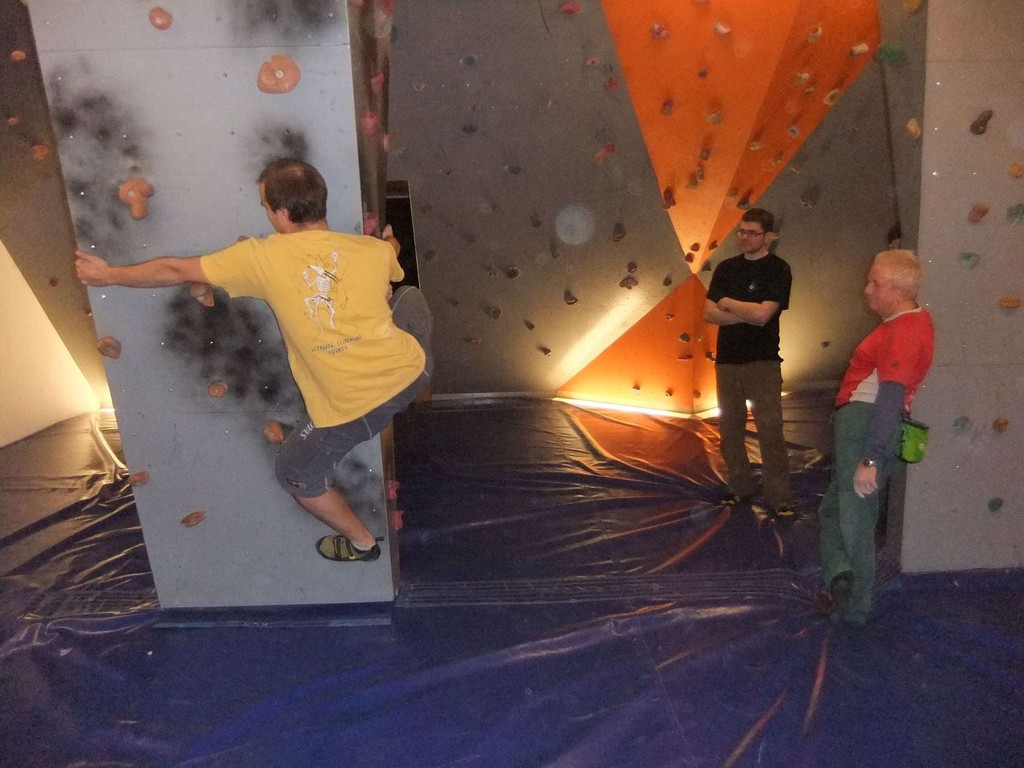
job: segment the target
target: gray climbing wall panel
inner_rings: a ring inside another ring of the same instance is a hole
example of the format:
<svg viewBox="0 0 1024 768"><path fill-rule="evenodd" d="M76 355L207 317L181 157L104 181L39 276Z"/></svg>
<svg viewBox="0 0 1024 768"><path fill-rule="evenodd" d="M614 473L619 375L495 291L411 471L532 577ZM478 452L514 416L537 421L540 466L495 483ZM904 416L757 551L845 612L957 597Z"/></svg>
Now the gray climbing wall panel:
<svg viewBox="0 0 1024 768"><path fill-rule="evenodd" d="M256 176L268 160L284 156L303 158L320 168L330 188L328 218L335 230L360 232L361 218L351 60L345 0L192 0L173 4L171 26L161 30L150 21L152 5L126 0L33 0L30 11L78 245L124 265L163 255L178 256L209 252L245 236L262 236L271 230L259 202ZM117 288L89 290L98 335L116 337L123 353L105 365L131 472L148 471L149 483L135 487L139 513L162 607L172 608L315 604L388 601L394 597L396 565L389 539L376 563L336 564L317 557L312 544L328 530L296 506L273 479L273 448L260 434L270 418L292 424L301 414L301 401L289 374L280 337L270 311L259 301L220 301L214 310L203 310L180 289L134 290ZM339 482L357 512L378 537L389 533L386 481L379 438L359 446L339 469ZM286 55L300 67L301 78L294 90L270 95L256 88L259 69L273 55ZM136 176L153 186L146 215L138 219L118 197L119 186ZM227 385L224 397L209 395L213 383Z"/></svg>

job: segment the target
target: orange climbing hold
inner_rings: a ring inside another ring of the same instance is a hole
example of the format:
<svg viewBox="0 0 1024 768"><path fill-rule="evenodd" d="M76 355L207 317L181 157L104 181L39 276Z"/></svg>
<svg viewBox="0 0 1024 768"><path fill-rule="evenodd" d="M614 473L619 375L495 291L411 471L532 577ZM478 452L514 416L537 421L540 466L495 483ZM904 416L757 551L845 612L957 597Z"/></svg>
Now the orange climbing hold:
<svg viewBox="0 0 1024 768"><path fill-rule="evenodd" d="M26 60L26 53L21 50L13 50L10 55L10 59L15 62L20 62Z"/></svg>
<svg viewBox="0 0 1024 768"><path fill-rule="evenodd" d="M134 177L129 179L120 186L118 195L120 200L130 208L133 219L140 220L146 217L148 213L148 205L147 200L154 194L155 190L151 184L139 177Z"/></svg>
<svg viewBox="0 0 1024 768"><path fill-rule="evenodd" d="M227 384L221 381L212 382L208 387L208 396L215 398L222 398L227 394L228 390Z"/></svg>
<svg viewBox="0 0 1024 768"><path fill-rule="evenodd" d="M132 487L146 485L150 479L148 471L142 470L137 472L130 474L127 480Z"/></svg>
<svg viewBox="0 0 1024 768"><path fill-rule="evenodd" d="M361 124L364 134L371 135L375 133L377 129L379 120L377 114L370 110L366 110L361 117Z"/></svg>
<svg viewBox="0 0 1024 768"><path fill-rule="evenodd" d="M1003 433L1007 428L1009 423L1006 418L998 418L994 420L992 426L994 431L998 433Z"/></svg>
<svg viewBox="0 0 1024 768"><path fill-rule="evenodd" d="M106 336L99 339L97 343L97 348L102 355L111 359L118 359L122 351L122 346L118 339L111 336Z"/></svg>
<svg viewBox="0 0 1024 768"><path fill-rule="evenodd" d="M266 93L277 94L287 93L295 87L301 78L301 72L297 64L291 59L285 56L275 54L261 66L258 74L257 83L259 90Z"/></svg>
<svg viewBox="0 0 1024 768"><path fill-rule="evenodd" d="M911 139L916 140L920 138L922 134L922 131L919 123L915 118L911 118L906 125L906 130Z"/></svg>
<svg viewBox="0 0 1024 768"><path fill-rule="evenodd" d="M204 521L206 517L205 511L197 510L185 515L180 521L182 525L189 528L194 527Z"/></svg>
<svg viewBox="0 0 1024 768"><path fill-rule="evenodd" d="M152 26L159 30L166 30L172 25L173 19L172 14L161 7L157 6L152 9L149 14L149 19Z"/></svg>
<svg viewBox="0 0 1024 768"><path fill-rule="evenodd" d="M608 142L594 154L594 161L597 163L603 163L606 158L615 152L616 146L614 142Z"/></svg>
<svg viewBox="0 0 1024 768"><path fill-rule="evenodd" d="M271 421L266 424L262 431L263 438L273 444L281 444L285 439L285 435L283 425L277 421Z"/></svg>
<svg viewBox="0 0 1024 768"><path fill-rule="evenodd" d="M43 144L37 144L32 146L31 152L33 159L38 160L46 159L49 155L50 150L48 146Z"/></svg>
<svg viewBox="0 0 1024 768"><path fill-rule="evenodd" d="M1012 164L1009 168L1009 174L1014 178L1019 179L1024 177L1024 165L1016 164Z"/></svg>
<svg viewBox="0 0 1024 768"><path fill-rule="evenodd" d="M979 223L988 213L990 209L988 205L983 203L979 203L972 206L967 218L970 223Z"/></svg>
<svg viewBox="0 0 1024 768"><path fill-rule="evenodd" d="M1021 303L1021 299L1019 297L1007 295L1000 298L998 303L1000 307L1008 309L1016 309L1020 307Z"/></svg>

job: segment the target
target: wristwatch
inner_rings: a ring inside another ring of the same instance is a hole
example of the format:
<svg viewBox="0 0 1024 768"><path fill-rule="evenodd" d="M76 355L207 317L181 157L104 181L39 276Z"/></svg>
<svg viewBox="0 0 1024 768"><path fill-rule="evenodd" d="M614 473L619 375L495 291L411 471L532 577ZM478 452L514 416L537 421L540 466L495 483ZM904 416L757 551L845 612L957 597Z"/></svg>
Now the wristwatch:
<svg viewBox="0 0 1024 768"><path fill-rule="evenodd" d="M872 459L868 458L863 458L860 462L862 466L869 467L877 467L877 462Z"/></svg>

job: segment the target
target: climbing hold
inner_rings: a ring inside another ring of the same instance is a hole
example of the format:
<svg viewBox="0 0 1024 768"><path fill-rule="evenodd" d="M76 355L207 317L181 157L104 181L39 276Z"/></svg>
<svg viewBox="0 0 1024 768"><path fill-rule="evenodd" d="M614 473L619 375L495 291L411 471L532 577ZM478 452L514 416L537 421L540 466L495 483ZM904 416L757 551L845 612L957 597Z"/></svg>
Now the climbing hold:
<svg viewBox="0 0 1024 768"><path fill-rule="evenodd" d="M391 512L391 521L393 530L398 531L402 530L404 526L404 521L403 517L404 513L403 510L396 509Z"/></svg>
<svg viewBox="0 0 1024 768"><path fill-rule="evenodd" d="M976 203L970 210L968 214L967 220L972 223L978 223L986 216L989 211L989 206L983 203Z"/></svg>
<svg viewBox="0 0 1024 768"><path fill-rule="evenodd" d="M133 219L140 220L146 217L148 212L148 205L147 200L154 194L155 190L151 184L139 177L132 177L120 185L118 195L120 201L129 207Z"/></svg>
<svg viewBox="0 0 1024 768"><path fill-rule="evenodd" d="M585 66L592 67L596 67L600 66L602 62L600 58L596 56L589 56L585 61Z"/></svg>
<svg viewBox="0 0 1024 768"><path fill-rule="evenodd" d="M868 44L863 42L856 45L851 48L849 53L850 57L857 57L866 53L870 50Z"/></svg>
<svg viewBox="0 0 1024 768"><path fill-rule="evenodd" d="M566 289L564 292L563 296L565 303L569 305L573 305L578 302L578 298L574 296L570 290Z"/></svg>
<svg viewBox="0 0 1024 768"><path fill-rule="evenodd" d="M631 274L635 273L638 269L638 265L634 262L630 261L627 265L627 273Z"/></svg>
<svg viewBox="0 0 1024 768"><path fill-rule="evenodd" d="M521 273L521 271L518 267L514 266L510 266L505 269L505 274L508 279L515 279L519 277Z"/></svg>
<svg viewBox="0 0 1024 768"><path fill-rule="evenodd" d="M1024 204L1019 204L1008 207L1006 214L1007 223L1014 226L1020 223L1024 217Z"/></svg>
<svg viewBox="0 0 1024 768"><path fill-rule="evenodd" d="M762 142L755 140L748 143L748 149L752 151L759 151L762 147Z"/></svg>
<svg viewBox="0 0 1024 768"><path fill-rule="evenodd" d="M535 324L528 320L524 320L524 324L527 329L531 331L535 329Z"/></svg>
<svg viewBox="0 0 1024 768"><path fill-rule="evenodd" d="M902 46L892 43L884 43L876 50L876 57L879 61L891 63L897 63L903 61L905 57L905 52Z"/></svg>
<svg viewBox="0 0 1024 768"><path fill-rule="evenodd" d="M904 0L904 8L905 12L909 15L915 13L920 7L922 3L922 0Z"/></svg>
<svg viewBox="0 0 1024 768"><path fill-rule="evenodd" d="M228 389L226 383L219 381L211 383L208 387L208 395L213 398L223 398L227 393Z"/></svg>
<svg viewBox="0 0 1024 768"><path fill-rule="evenodd" d="M670 186L663 189L663 208L668 209L674 206L676 203L674 196L674 189Z"/></svg>
<svg viewBox="0 0 1024 768"><path fill-rule="evenodd" d="M661 116L670 116L672 113L674 105L673 100L667 99L662 103L661 110Z"/></svg>
<svg viewBox="0 0 1024 768"><path fill-rule="evenodd" d="M954 432L962 434L970 427L970 421L968 417L964 416L959 416L954 420L952 425Z"/></svg>
<svg viewBox="0 0 1024 768"><path fill-rule="evenodd" d="M159 30L165 30L169 28L173 22L173 18L171 14L163 8L158 6L151 9L149 16L149 20L152 26Z"/></svg>
<svg viewBox="0 0 1024 768"><path fill-rule="evenodd" d="M610 92L617 90L619 83L618 78L614 76L610 76L607 80L604 87L605 91Z"/></svg>
<svg viewBox="0 0 1024 768"><path fill-rule="evenodd" d="M466 343L475 346L481 346L482 342L479 338L471 337L464 337L463 340Z"/></svg>
<svg viewBox="0 0 1024 768"><path fill-rule="evenodd" d="M719 21L714 24L714 30L717 35L724 36L730 34L732 28L720 21Z"/></svg>
<svg viewBox="0 0 1024 768"><path fill-rule="evenodd" d="M689 252L685 254L684 259L687 263L692 263L695 261L695 257L693 253Z"/></svg>
<svg viewBox="0 0 1024 768"><path fill-rule="evenodd" d="M389 152L391 147L391 133L383 133L381 136L381 147L384 152Z"/></svg>
<svg viewBox="0 0 1024 768"><path fill-rule="evenodd" d="M385 81L385 75L383 72L379 72L370 77L370 85L372 93L379 93L382 91Z"/></svg>
<svg viewBox="0 0 1024 768"><path fill-rule="evenodd" d="M794 124L792 124L787 127L787 132L791 138L795 139L799 137L800 133L800 130L798 126Z"/></svg>
<svg viewBox="0 0 1024 768"><path fill-rule="evenodd" d="M1006 309L1018 309L1021 305L1021 300L1018 296L1007 295L1000 298L998 302L999 306Z"/></svg>
<svg viewBox="0 0 1024 768"><path fill-rule="evenodd" d="M146 485L150 479L148 471L142 470L137 472L133 473L128 476L127 481L133 487Z"/></svg>
<svg viewBox="0 0 1024 768"><path fill-rule="evenodd" d="M638 285L637 279L631 275L628 275L620 281L619 286L630 290Z"/></svg>
<svg viewBox="0 0 1024 768"><path fill-rule="evenodd" d="M1012 164L1009 168L1009 174L1014 178L1019 179L1024 177L1024 165L1018 164Z"/></svg>
<svg viewBox="0 0 1024 768"><path fill-rule="evenodd" d="M828 92L822 101L829 106L834 106L838 102L841 95L841 90L837 88Z"/></svg>
<svg viewBox="0 0 1024 768"><path fill-rule="evenodd" d="M821 39L823 31L821 26L815 28L808 34L807 39L808 42L815 42Z"/></svg>
<svg viewBox="0 0 1024 768"><path fill-rule="evenodd" d="M552 350L548 348L543 346L538 346L537 349L545 356L550 356Z"/></svg>
<svg viewBox="0 0 1024 768"><path fill-rule="evenodd" d="M581 5L579 0L566 0L560 4L558 8L559 12L566 16L573 16L578 15L581 11Z"/></svg>
<svg viewBox="0 0 1024 768"><path fill-rule="evenodd" d="M993 117L994 113L992 109L986 109L980 113L971 123L969 127L970 132L975 135L983 135L986 131L989 120Z"/></svg>
<svg viewBox="0 0 1024 768"><path fill-rule="evenodd" d="M718 124L722 122L723 116L721 110L717 110L710 113L706 116L707 121L712 124Z"/></svg>
<svg viewBox="0 0 1024 768"><path fill-rule="evenodd" d="M272 444L279 444L284 442L285 438L285 433L283 425L279 422L275 420L270 420L264 427L262 431L262 435L265 440Z"/></svg>
<svg viewBox="0 0 1024 768"><path fill-rule="evenodd" d="M21 50L13 50L10 54L10 59L15 62L21 62L25 60L27 56L25 52Z"/></svg>
<svg viewBox="0 0 1024 768"><path fill-rule="evenodd" d="M717 240L713 240L709 243L708 247L709 251L712 251L716 249L719 245L718 241Z"/></svg>
<svg viewBox="0 0 1024 768"><path fill-rule="evenodd" d="M825 340L821 342L820 341L820 346L823 350L824 349L828 348L830 345L830 341L826 340Z"/></svg>
<svg viewBox="0 0 1024 768"><path fill-rule="evenodd" d="M809 73L805 72L801 72L796 76L795 80L795 84L803 85L809 82L811 77Z"/></svg>
<svg viewBox="0 0 1024 768"><path fill-rule="evenodd" d="M988 501L987 506L990 512L997 512L1003 505L1003 499L998 497L994 497Z"/></svg>
<svg viewBox="0 0 1024 768"><path fill-rule="evenodd" d="M378 117L375 112L368 110L362 114L360 122L364 134L370 135L376 132L378 124Z"/></svg>
<svg viewBox="0 0 1024 768"><path fill-rule="evenodd" d="M958 255L958 259L960 266L966 269L972 269L980 262L980 255L973 252L960 252Z"/></svg>
<svg viewBox="0 0 1024 768"><path fill-rule="evenodd" d="M297 84L301 77L301 72L297 64L291 59L285 56L276 54L263 63L258 73L257 82L258 89L263 92L273 94L282 94L291 91Z"/></svg>
<svg viewBox="0 0 1024 768"><path fill-rule="evenodd" d="M708 75L708 69L706 67L699 69L697 72L697 76L702 79L707 77Z"/></svg>
<svg viewBox="0 0 1024 768"><path fill-rule="evenodd" d="M31 153L33 159L38 160L46 159L49 155L49 147L44 144L37 144L32 146Z"/></svg>
<svg viewBox="0 0 1024 768"><path fill-rule="evenodd" d="M13 127L20 123L20 117L16 116L12 116L7 118L7 125Z"/></svg>
<svg viewBox="0 0 1024 768"><path fill-rule="evenodd" d="M205 520L206 516L205 511L197 510L185 515L180 521L183 526L190 528L199 524Z"/></svg>
<svg viewBox="0 0 1024 768"><path fill-rule="evenodd" d="M55 277L51 277L48 281L48 283L51 287L55 287L59 284L59 280Z"/></svg>
<svg viewBox="0 0 1024 768"><path fill-rule="evenodd" d="M537 213L534 212L530 214L529 219L531 224L534 228L538 228L542 226L542 221L540 217Z"/></svg>
<svg viewBox="0 0 1024 768"><path fill-rule="evenodd" d="M992 427L995 432L999 433L1003 433L1007 428L1009 423L1008 419L1004 418L998 418L993 421Z"/></svg>
<svg viewBox="0 0 1024 768"><path fill-rule="evenodd" d="M654 23L651 27L651 35L653 40L664 40L670 38L670 33L668 29L659 23Z"/></svg>
<svg viewBox="0 0 1024 768"><path fill-rule="evenodd" d="M111 359L118 359L122 351L122 346L119 340L111 336L106 336L99 339L97 343L97 348L102 355Z"/></svg>
<svg viewBox="0 0 1024 768"><path fill-rule="evenodd" d="M711 351L706 351L705 354L706 359L713 361L715 360L714 353Z"/></svg>
<svg viewBox="0 0 1024 768"><path fill-rule="evenodd" d="M674 319L675 315L672 313L666 313L666 320L670 321Z"/></svg>
<svg viewBox="0 0 1024 768"><path fill-rule="evenodd" d="M702 394L701 390L697 389L693 389L692 392L694 400L698 400L702 398Z"/></svg>
<svg viewBox="0 0 1024 768"><path fill-rule="evenodd" d="M476 124L472 122L464 123L461 130L468 135L472 135L476 133L478 129ZM368 132L372 133L372 129Z"/></svg>
<svg viewBox="0 0 1024 768"><path fill-rule="evenodd" d="M666 275L666 276L663 280L663 286L667 286L666 287L671 285L673 281L671 275Z"/></svg>
<svg viewBox="0 0 1024 768"><path fill-rule="evenodd" d="M749 193L743 196L737 203L737 207L742 210L747 210L751 207L751 203L749 197Z"/></svg>
<svg viewBox="0 0 1024 768"><path fill-rule="evenodd" d="M364 213L362 225L364 235L374 236L377 232L379 227L379 216L376 212L368 211Z"/></svg>
<svg viewBox="0 0 1024 768"><path fill-rule="evenodd" d="M611 238L612 242L620 242L626 235L626 230L622 222L616 222L614 226Z"/></svg>
<svg viewBox="0 0 1024 768"><path fill-rule="evenodd" d="M800 195L800 204L806 208L814 208L821 196L821 187L817 184L813 184L807 187Z"/></svg>
<svg viewBox="0 0 1024 768"><path fill-rule="evenodd" d="M641 388L639 384L634 384L631 390L635 393L633 394L638 394L641 392Z"/></svg>
<svg viewBox="0 0 1024 768"><path fill-rule="evenodd" d="M780 152L775 155L772 159L772 164L775 166L781 165L784 160L784 153L780 151Z"/></svg>
<svg viewBox="0 0 1024 768"><path fill-rule="evenodd" d="M693 355L689 353L685 353L680 355L675 358L680 361L689 361L693 359Z"/></svg>
<svg viewBox="0 0 1024 768"><path fill-rule="evenodd" d="M484 309L486 313L492 320L498 320L502 315L502 310L496 307L488 307Z"/></svg>
<svg viewBox="0 0 1024 768"><path fill-rule="evenodd" d="M739 188L732 188L728 191L727 196L730 199L736 199L739 195Z"/></svg>
<svg viewBox="0 0 1024 768"><path fill-rule="evenodd" d="M906 130L911 139L916 140L920 138L922 134L922 130L919 123L914 117L908 120L906 126Z"/></svg>
<svg viewBox="0 0 1024 768"><path fill-rule="evenodd" d="M665 390L665 396L671 398L673 395L673 390L670 388Z"/></svg>
<svg viewBox="0 0 1024 768"><path fill-rule="evenodd" d="M614 142L608 142L595 153L594 160L597 163L603 163L605 159L616 151L616 146Z"/></svg>
<svg viewBox="0 0 1024 768"><path fill-rule="evenodd" d="M708 161L711 155L711 149L707 147L702 147L699 154L701 161Z"/></svg>
<svg viewBox="0 0 1024 768"><path fill-rule="evenodd" d="M689 334L684 332L684 333L680 334L679 339L680 342L685 343L689 343L691 339L690 338Z"/></svg>
<svg viewBox="0 0 1024 768"><path fill-rule="evenodd" d="M689 250L694 252L698 252L700 249L700 244L699 242L696 242L692 243Z"/></svg>

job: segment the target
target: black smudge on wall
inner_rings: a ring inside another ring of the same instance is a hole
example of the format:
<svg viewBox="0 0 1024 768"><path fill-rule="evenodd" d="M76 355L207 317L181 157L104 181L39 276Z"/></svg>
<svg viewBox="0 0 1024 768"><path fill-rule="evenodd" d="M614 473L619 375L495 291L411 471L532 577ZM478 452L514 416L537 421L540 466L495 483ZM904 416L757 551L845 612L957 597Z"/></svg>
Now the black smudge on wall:
<svg viewBox="0 0 1024 768"><path fill-rule="evenodd" d="M143 148L147 135L128 107L113 94L91 84L87 66L83 63L75 70L64 68L52 74L48 86L51 99L52 122L60 150L61 165L78 245L86 249L94 247L113 263L124 263L131 250L130 238L124 238L124 231L131 221L130 211L118 198L119 185L133 176L148 176Z"/></svg>
<svg viewBox="0 0 1024 768"><path fill-rule="evenodd" d="M336 25L347 12L345 0L230 0L230 9L238 32L244 36L271 30L287 37L303 38L320 33Z"/></svg>
<svg viewBox="0 0 1024 768"><path fill-rule="evenodd" d="M284 348L269 310L258 311L256 301L230 300L222 291L218 291L214 307L204 307L190 297L187 290L183 288L168 302L163 336L165 347L178 355L199 379L200 389L204 391L210 383L221 381L227 385L227 397L240 401L251 400L289 410L298 409L301 399L290 373Z"/></svg>
<svg viewBox="0 0 1024 768"><path fill-rule="evenodd" d="M271 161L284 158L309 161L310 147L305 131L297 127L282 125L264 126L256 131L252 147L247 154L252 158L253 166L253 179L257 178L265 166Z"/></svg>

